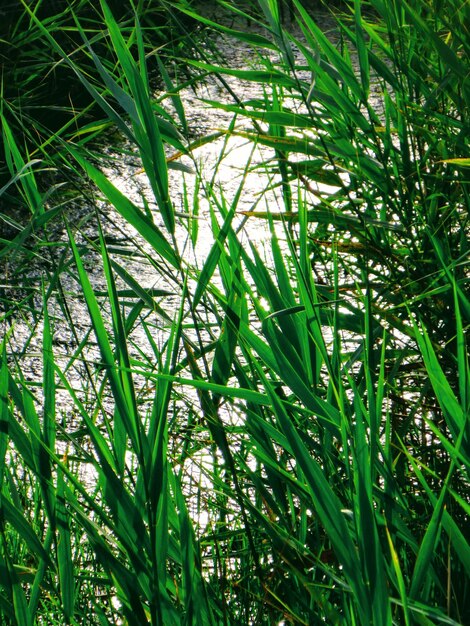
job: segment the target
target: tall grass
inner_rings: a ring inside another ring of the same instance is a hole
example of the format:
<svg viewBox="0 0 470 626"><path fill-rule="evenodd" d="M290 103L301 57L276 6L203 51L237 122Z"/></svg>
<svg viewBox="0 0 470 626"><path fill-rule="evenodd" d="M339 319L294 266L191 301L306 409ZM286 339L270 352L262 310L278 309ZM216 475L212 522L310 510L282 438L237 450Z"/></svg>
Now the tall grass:
<svg viewBox="0 0 470 626"><path fill-rule="evenodd" d="M292 2L301 35L281 19L278 2L259 0L255 14L244 12L238 3L221 3L234 15L234 26L219 29L256 49L257 67L241 70L211 59L209 48L191 40L200 57L186 62L203 77L210 73L223 83L229 75L260 85L260 98L209 103L234 114L226 138L239 136L272 150L261 164L246 160L233 198L204 177L194 163L194 195L186 184L182 212L168 192L179 159L210 138L188 139L181 84L170 70L172 50L157 54L167 94L156 104L148 75L152 58L138 12L123 27L103 0L100 42L107 42L106 62L95 50L95 41L78 20L75 27L87 52L86 66L71 56L32 9L24 8L40 39L66 64L103 113L103 128L111 123L124 135L149 183L141 205L120 191L79 137L53 136L60 154L32 153L12 130L7 109L0 111L9 180L2 193L14 188L31 217L13 240L4 240L4 256L17 273L15 286L27 294L23 304L4 295L0 403L0 613L4 624L374 624L466 624L470 615L468 518L470 381L467 340L470 312L468 293L468 38L465 4L447 0L436 9L429 1L353 2L334 14L337 38L333 44L299 0ZM93 210L93 222L79 223L65 199L42 190L36 168L57 165L84 180L81 191ZM204 196L213 239L202 264L187 252L205 236L198 227L199 199ZM271 183L249 212L240 208L251 171L266 172ZM21 272L21 253L30 260L52 249L40 286ZM244 234L244 228L261 220L268 225L269 263ZM217 30L218 24L185 3L166 4L177 22L181 14ZM117 246L109 223L115 213L127 225L125 246ZM21 352L16 332L22 314L30 329ZM67 239L53 239L52 221L61 215ZM246 20L266 26L262 34L245 33ZM280 211L269 205L273 185L279 192ZM32 347L41 378L31 381ZM253 130L239 130L237 119L251 119ZM79 301L87 310L88 322L75 316ZM71 337L66 352L60 350L60 333Z"/></svg>

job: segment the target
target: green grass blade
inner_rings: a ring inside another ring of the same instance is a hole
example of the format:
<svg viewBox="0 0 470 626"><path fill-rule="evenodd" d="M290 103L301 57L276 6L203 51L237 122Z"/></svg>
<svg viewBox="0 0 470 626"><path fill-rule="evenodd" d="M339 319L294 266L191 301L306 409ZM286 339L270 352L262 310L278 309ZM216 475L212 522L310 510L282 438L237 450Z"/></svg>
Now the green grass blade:
<svg viewBox="0 0 470 626"><path fill-rule="evenodd" d="M277 46L264 36L257 33L246 32L230 28L220 23L211 20L193 11L183 7L177 6L178 9L190 17L204 24L222 32L243 42L256 47L260 47L273 50L277 50ZM231 5L230 9L239 13L243 13ZM247 18L249 19L249 15L243 14Z"/></svg>
<svg viewBox="0 0 470 626"><path fill-rule="evenodd" d="M56 509L58 537L57 542L57 555L59 578L63 612L66 623L70 623L74 613L75 591L75 579L71 540L71 536L68 512L67 514L63 472L59 469L57 475L57 492Z"/></svg>
<svg viewBox="0 0 470 626"><path fill-rule="evenodd" d="M6 343L4 339L1 344L2 355L0 365L0 485L4 485L4 478L6 455L9 442L9 427L10 423L8 403L9 403L8 394L8 372L6 348Z"/></svg>
<svg viewBox="0 0 470 626"><path fill-rule="evenodd" d="M56 390L54 370L55 368L52 343L52 334L47 306L47 302L45 294L43 294L43 309L44 313L43 334L43 378L44 400L43 424L41 442L41 446L39 450L39 461L40 479L43 486L44 503L53 527L55 527L56 521L56 497L55 488L52 482L52 465L48 450L54 450L56 441Z"/></svg>
<svg viewBox="0 0 470 626"><path fill-rule="evenodd" d="M127 198L96 168L87 161L75 150L68 147L68 149L84 170L89 178L93 181L116 209L142 236L153 248L156 253L159 254L175 268L179 268L179 260L177 255L162 233L152 221L134 204Z"/></svg>
<svg viewBox="0 0 470 626"><path fill-rule="evenodd" d="M222 74L235 77L241 80L245 80L262 84L272 84L294 89L297 85L295 80L284 73L276 70L243 70L233 69L196 61L190 61L190 64L209 73Z"/></svg>
<svg viewBox="0 0 470 626"><path fill-rule="evenodd" d="M4 570L6 574L5 584L10 588L12 597L12 604L13 611L11 611L11 607L7 605L12 614L13 624L16 626L33 626L33 620L27 604L26 595L22 587L12 563L9 554L5 552L4 561L5 565ZM0 530L0 546L4 552L6 545L4 530L2 527Z"/></svg>
<svg viewBox="0 0 470 626"><path fill-rule="evenodd" d="M134 99L139 119L138 123L134 125L135 136L140 146L140 152L146 172L148 176L166 227L170 233L174 233L175 225L173 208L169 196L167 163L161 134L151 106L148 86L144 82L119 28L106 2L101 0L101 4L107 27L109 31L112 43ZM136 35L141 38L141 31L137 28ZM142 46L141 40L138 46Z"/></svg>
<svg viewBox="0 0 470 626"><path fill-rule="evenodd" d="M414 568L413 575L409 592L410 598L416 599L420 597L424 580L429 574L429 568L433 559L436 546L442 526L441 522L444 509L444 504L447 493L447 480L446 480L435 506L432 516L422 540Z"/></svg>
<svg viewBox="0 0 470 626"><path fill-rule="evenodd" d="M370 71L368 53L362 25L362 21L361 10L362 4L359 0L355 0L354 4L355 22L355 35L356 33L355 41L357 48L362 86L364 91L364 103L368 100L369 96L370 78Z"/></svg>
<svg viewBox="0 0 470 626"><path fill-rule="evenodd" d="M269 397L279 425L292 446L295 458L305 476L306 482L312 497L312 503L331 541L338 558L344 569L345 574L353 589L356 601L363 617L369 614L370 609L365 591L364 583L361 577L361 568L342 509L341 503L329 485L316 461L312 458L302 442L282 404L272 387L260 370L260 376L263 380L267 394Z"/></svg>
<svg viewBox="0 0 470 626"><path fill-rule="evenodd" d="M120 411L116 411L114 418L114 439L116 459L120 473L124 474L127 435L125 428L128 419L133 425L133 430L139 439L137 450L145 451L145 436L140 426L140 417L138 411L134 386L131 370L130 360L127 347L127 338L124 323L122 319L119 299L108 253L101 228L99 227L101 250L101 256L108 289L114 333L115 358L123 392L127 402L127 420L122 419Z"/></svg>
<svg viewBox="0 0 470 626"><path fill-rule="evenodd" d="M387 538L391 554L393 566L398 583L398 587L403 608L404 622L405 626L410 626L410 616L408 606L408 600L407 591L397 552L396 551L388 528L386 528Z"/></svg>
<svg viewBox="0 0 470 626"><path fill-rule="evenodd" d="M135 419L133 419L133 409L131 399L127 396L120 377L119 367L117 366L104 323L92 288L88 277L86 273L79 253L72 235L69 231L69 239L84 295L87 306L100 350L104 366L108 375L114 399L116 403L116 407L120 414L121 418L124 422L128 435L135 446L135 450L138 455L142 455L142 444L138 427Z"/></svg>
<svg viewBox="0 0 470 626"><path fill-rule="evenodd" d="M32 161L25 162L21 154L14 136L6 119L1 115L3 138L3 143L5 150L5 157L12 177L17 177L19 172L23 172L19 179L27 201L27 206L33 215L39 215L44 212L43 201L38 189L33 170L28 165Z"/></svg>
<svg viewBox="0 0 470 626"><path fill-rule="evenodd" d="M18 508L4 495L1 496L1 508L3 520L9 523L26 543L31 551L32 554L37 554L50 565L51 563L50 554L46 553L42 544L39 538L29 522Z"/></svg>
<svg viewBox="0 0 470 626"><path fill-rule="evenodd" d="M427 371L437 399L445 417L449 429L453 436L455 442L463 435L462 439L461 450L470 465L470 422L462 407L459 403L440 365L436 354L426 330L422 324L420 328L414 323L415 335L422 354Z"/></svg>
<svg viewBox="0 0 470 626"><path fill-rule="evenodd" d="M355 493L355 503L354 516L356 524L356 534L363 567L365 585L368 592L373 624L392 625L392 619L389 596L385 572L385 564L375 516L375 505L372 493L371 468L375 465L375 459L371 453L375 448L367 441L366 434L367 421L361 410L356 408L356 427L354 440L355 466L354 471ZM355 396L358 397L358 390L356 390Z"/></svg>
<svg viewBox="0 0 470 626"><path fill-rule="evenodd" d="M228 213L214 243L211 248L203 267L199 275L198 280L193 299L193 306L196 307L200 301L214 273L223 252L223 247L228 235L236 210L236 205L234 205Z"/></svg>
<svg viewBox="0 0 470 626"><path fill-rule="evenodd" d="M178 90L175 86L167 70L160 57L156 56L159 69L165 85L166 89L169 94L184 133L188 133L188 123L186 117L185 110L180 95L178 94ZM145 64L141 62L142 68Z"/></svg>

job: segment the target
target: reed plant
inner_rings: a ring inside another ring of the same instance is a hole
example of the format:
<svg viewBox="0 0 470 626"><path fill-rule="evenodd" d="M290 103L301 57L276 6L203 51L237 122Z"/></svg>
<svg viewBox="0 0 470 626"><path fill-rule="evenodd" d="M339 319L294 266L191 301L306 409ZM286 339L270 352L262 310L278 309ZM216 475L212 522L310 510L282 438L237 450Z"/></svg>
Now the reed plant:
<svg viewBox="0 0 470 626"><path fill-rule="evenodd" d="M282 17L278 1L258 0L255 13L236 2L219 2L234 15L232 27L221 25L186 2L164 3L178 24L183 16L253 47L256 65L243 70L211 57L210 47L188 32L196 58L187 58L184 80L172 71L175 51L149 49L139 7L125 27L102 0L101 39L107 46L106 61L79 19L74 24L88 63L74 59L30 7L24 7L41 40L64 62L101 111L102 128L117 127L148 183L139 200L117 188L93 144L81 140L92 127L55 137L56 151L32 154L13 131L5 107L0 113L9 179L0 195L13 188L31 216L13 240L3 239L3 256L17 282L4 284L0 386L0 612L2 623L23 626L38 624L156 625L185 624L466 624L470 616L469 545L470 378L467 341L470 313L468 293L468 10L459 0L441 2L394 0L344 3L334 11L335 38L323 33L307 3L293 0L296 28ZM233 196L218 187L191 159L196 148L214 137L191 137L181 90L211 76L228 88L227 76L258 84L258 99L205 102L234 116L230 126L215 133L224 139L216 168L221 167L232 138L248 140L253 150L241 168ZM75 219L71 204L55 190L43 191L37 168L61 169L92 210L88 221ZM243 201L251 174L264 173L269 182L247 211ZM267 256L246 234L254 222L267 225ZM202 198L212 241L202 261L192 254L202 242ZM43 276L35 285L24 267L30 260L48 256ZM148 72L155 61L166 89L157 101ZM185 175L181 208L170 193L172 178ZM65 236L53 238L52 223L61 217ZM7 296L12 287L23 289L23 302ZM20 348L18 330L25 320L28 331ZM87 321L77 318L76 310L87 310ZM261 145L264 161L252 157ZM125 223L124 239L115 242ZM61 350L62 335L71 339Z"/></svg>

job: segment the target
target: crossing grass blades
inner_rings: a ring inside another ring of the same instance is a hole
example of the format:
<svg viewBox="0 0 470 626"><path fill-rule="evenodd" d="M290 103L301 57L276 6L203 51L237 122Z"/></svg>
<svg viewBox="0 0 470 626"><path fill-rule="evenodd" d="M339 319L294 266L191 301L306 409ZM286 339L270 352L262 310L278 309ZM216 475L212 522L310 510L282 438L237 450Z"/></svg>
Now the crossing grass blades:
<svg viewBox="0 0 470 626"><path fill-rule="evenodd" d="M252 3L219 2L234 15L231 29L199 14L197 6L185 1L160 3L176 23L201 25L186 35L196 53L181 72L181 51L165 45L153 48L143 21L143 3L136 4L133 19L122 20L101 0L95 30L83 25L77 12L71 23L79 55L71 54L31 3L24 3L22 18L34 29L37 48L67 69L95 105L93 121L76 109L72 124L46 137L21 123L21 109L4 100L0 113L8 178L0 193L22 209L13 219L1 205L14 235L2 238L2 329L0 388L0 611L2 624L170 625L301 624L361 625L466 624L470 619L469 472L470 462L469 301L468 144L468 7L459 0L342 2L334 11L336 39L330 39L300 0L292 2L298 34L273 0ZM194 147L179 90L211 75L223 83L230 75L260 85L259 100L209 103L234 115L226 140L237 134L272 155L262 164L245 163L234 197L227 196L195 167L185 179L182 207L176 205L168 190L178 169L190 170L169 154L192 156ZM151 196L138 204L115 186L95 139L113 126L146 176ZM244 237L239 217L248 177L255 166L272 182L243 216L244 224L267 223L270 262ZM254 47L257 67L236 70L202 45L212 29ZM199 246L198 200L203 197L214 240L204 262L193 261L188 249ZM110 220L128 224L124 246L110 236ZM148 72L157 66L165 95L154 96ZM94 210L83 221L70 218L78 201ZM276 211L266 200L274 188L281 200ZM78 301L87 313L87 322L73 314ZM265 25L264 31L246 29L247 22ZM44 187L45 169L56 185ZM71 338L65 350L60 336Z"/></svg>

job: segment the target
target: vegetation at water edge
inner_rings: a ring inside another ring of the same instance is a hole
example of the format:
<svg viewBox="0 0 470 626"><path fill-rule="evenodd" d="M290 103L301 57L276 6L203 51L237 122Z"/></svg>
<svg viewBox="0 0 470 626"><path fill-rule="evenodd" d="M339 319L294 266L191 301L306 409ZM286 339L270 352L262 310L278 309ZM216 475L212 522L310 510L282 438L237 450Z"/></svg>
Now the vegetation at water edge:
<svg viewBox="0 0 470 626"><path fill-rule="evenodd" d="M470 622L469 472L470 468L469 267L469 9L464 0L352 0L320 7L301 1L214 2L226 17L190 0L134 0L127 11L106 1L32 2L17 0L1 33L0 293L0 623L10 626L56 625L118 626L326 624L367 626L465 624ZM218 115L229 123L203 131L192 120L188 94L204 103L207 121ZM242 144L245 151L229 189L217 182L234 149ZM248 50L243 68L219 53L220 38L234 39L236 50ZM200 160L201 149L217 153L210 170ZM245 98L234 83L251 86L257 96ZM262 244L254 238L256 230L265 229Z"/></svg>

